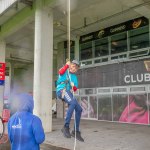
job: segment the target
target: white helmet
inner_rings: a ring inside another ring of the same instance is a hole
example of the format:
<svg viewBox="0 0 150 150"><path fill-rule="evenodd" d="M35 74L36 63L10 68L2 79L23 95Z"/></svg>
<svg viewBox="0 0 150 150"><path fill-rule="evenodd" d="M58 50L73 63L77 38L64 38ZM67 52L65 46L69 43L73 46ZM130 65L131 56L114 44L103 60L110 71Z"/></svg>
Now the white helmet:
<svg viewBox="0 0 150 150"><path fill-rule="evenodd" d="M80 64L78 60L75 59L71 62L77 65L78 66L80 66Z"/></svg>

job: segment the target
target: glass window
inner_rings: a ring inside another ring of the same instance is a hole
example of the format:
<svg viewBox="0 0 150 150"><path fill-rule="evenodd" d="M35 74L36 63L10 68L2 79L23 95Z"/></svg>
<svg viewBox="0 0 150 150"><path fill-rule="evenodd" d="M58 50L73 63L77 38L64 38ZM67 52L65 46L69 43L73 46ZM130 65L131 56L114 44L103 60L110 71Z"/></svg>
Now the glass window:
<svg viewBox="0 0 150 150"><path fill-rule="evenodd" d="M142 94L140 94L136 93L138 94L129 95L129 105L127 110L124 110L123 114L122 115L125 122L129 122L139 124L148 124L148 115L149 117L148 112L149 114L148 106L147 95L146 93Z"/></svg>
<svg viewBox="0 0 150 150"><path fill-rule="evenodd" d="M88 108L89 112L89 118L97 118L97 104L98 106L97 101L97 97L95 96L90 96L89 99L89 110Z"/></svg>
<svg viewBox="0 0 150 150"><path fill-rule="evenodd" d="M113 92L126 92L128 90L125 88L115 88L114 87Z"/></svg>
<svg viewBox="0 0 150 150"><path fill-rule="evenodd" d="M134 58L139 57L148 56L149 54L149 49L144 49L144 50L136 52L132 51L132 54L130 51L129 58Z"/></svg>
<svg viewBox="0 0 150 150"><path fill-rule="evenodd" d="M89 108L88 104L89 106L88 102L89 104L88 96L81 96L79 103L82 109L81 119L82 118L88 118L89 117L88 113L89 115L88 106Z"/></svg>
<svg viewBox="0 0 150 150"><path fill-rule="evenodd" d="M104 58L103 57L102 62L107 62L108 60L108 58Z"/></svg>
<svg viewBox="0 0 150 150"><path fill-rule="evenodd" d="M70 58L72 61L75 57L75 53L74 50L75 52L75 47L74 46L70 48Z"/></svg>
<svg viewBox="0 0 150 150"><path fill-rule="evenodd" d="M104 62L108 62L108 58L103 58L101 59L96 59L94 62L95 64Z"/></svg>
<svg viewBox="0 0 150 150"><path fill-rule="evenodd" d="M73 45L70 49L70 58L72 61L75 57L75 47ZM68 57L68 49L66 47L65 52L65 59L69 58Z"/></svg>
<svg viewBox="0 0 150 150"><path fill-rule="evenodd" d="M150 27L146 26L145 27L133 30L129 32L130 34L130 50L134 50L144 48L149 47L149 28Z"/></svg>
<svg viewBox="0 0 150 150"><path fill-rule="evenodd" d="M101 95L99 96L98 97L98 119L101 120L105 120L112 121L112 110L111 99L111 95Z"/></svg>
<svg viewBox="0 0 150 150"><path fill-rule="evenodd" d="M111 54L121 53L122 52L126 52L127 50L127 33L125 32L120 34L114 35L111 37Z"/></svg>
<svg viewBox="0 0 150 150"><path fill-rule="evenodd" d="M136 91L146 91L145 87L131 87L130 90L131 92Z"/></svg>
<svg viewBox="0 0 150 150"><path fill-rule="evenodd" d="M81 66L91 65L92 63L92 61L83 61L85 62L81 62Z"/></svg>
<svg viewBox="0 0 150 150"><path fill-rule="evenodd" d="M109 54L108 42L108 38L103 38L105 39L102 39L95 41L95 57L105 56Z"/></svg>
<svg viewBox="0 0 150 150"><path fill-rule="evenodd" d="M85 89L85 95L87 95L96 94L96 89L95 88L93 89L88 88L90 89Z"/></svg>
<svg viewBox="0 0 150 150"><path fill-rule="evenodd" d="M92 58L92 42L87 42L89 43L84 43L80 45L80 60L84 60Z"/></svg>
<svg viewBox="0 0 150 150"><path fill-rule="evenodd" d="M124 58L126 58L128 56L125 54L122 55L112 56L111 59L112 60Z"/></svg>
<svg viewBox="0 0 150 150"><path fill-rule="evenodd" d="M128 95L124 94L114 94L112 95L113 109L113 121L118 121L123 122L125 121L121 118L123 118L123 114L124 112L128 107Z"/></svg>

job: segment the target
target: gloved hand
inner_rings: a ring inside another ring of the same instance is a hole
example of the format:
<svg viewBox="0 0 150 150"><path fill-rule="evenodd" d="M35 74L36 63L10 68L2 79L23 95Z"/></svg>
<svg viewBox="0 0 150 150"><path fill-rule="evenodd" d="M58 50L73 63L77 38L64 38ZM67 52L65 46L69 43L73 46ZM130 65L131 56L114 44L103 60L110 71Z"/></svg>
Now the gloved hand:
<svg viewBox="0 0 150 150"><path fill-rule="evenodd" d="M71 84L72 90L73 91L75 92L77 89L77 88L74 84L73 82L69 83Z"/></svg>
<svg viewBox="0 0 150 150"><path fill-rule="evenodd" d="M74 88L74 83L73 82L70 83L72 88L73 86Z"/></svg>
<svg viewBox="0 0 150 150"><path fill-rule="evenodd" d="M71 63L69 59L67 57L66 62L67 63L65 64L70 65L70 63Z"/></svg>

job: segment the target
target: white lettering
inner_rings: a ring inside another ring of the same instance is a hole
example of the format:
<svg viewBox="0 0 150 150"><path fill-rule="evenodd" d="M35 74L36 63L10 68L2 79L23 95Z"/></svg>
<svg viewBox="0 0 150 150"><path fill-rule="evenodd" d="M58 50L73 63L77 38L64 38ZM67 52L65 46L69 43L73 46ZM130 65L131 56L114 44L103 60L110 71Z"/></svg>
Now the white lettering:
<svg viewBox="0 0 150 150"><path fill-rule="evenodd" d="M137 76L137 82L142 82L143 80L143 74L141 74L141 77L138 73L136 76Z"/></svg>
<svg viewBox="0 0 150 150"><path fill-rule="evenodd" d="M123 30L127 27L125 25L121 25L123 26L117 27L115 28L110 30L111 34L112 33Z"/></svg>
<svg viewBox="0 0 150 150"><path fill-rule="evenodd" d="M82 42L86 41L87 40L91 40L93 37L93 35L85 37L82 38Z"/></svg>
<svg viewBox="0 0 150 150"><path fill-rule="evenodd" d="M127 83L134 83L139 82L137 83L146 82L150 82L150 73L144 73L146 74L142 74L130 75L126 75L124 78L124 82Z"/></svg>
<svg viewBox="0 0 150 150"><path fill-rule="evenodd" d="M136 79L135 81L133 75L131 75L131 81L132 83L136 83Z"/></svg>
<svg viewBox="0 0 150 150"><path fill-rule="evenodd" d="M20 118L19 119L19 123L16 125L12 125L12 128L15 128L13 129L18 128L22 128L22 126Z"/></svg>
<svg viewBox="0 0 150 150"><path fill-rule="evenodd" d="M20 124L16 125L13 125L12 128L22 128L22 125Z"/></svg>
<svg viewBox="0 0 150 150"><path fill-rule="evenodd" d="M147 74L144 74L145 82L149 82L150 80L150 74L149 73L145 73Z"/></svg>
<svg viewBox="0 0 150 150"><path fill-rule="evenodd" d="M128 75L127 76L126 75L124 79L125 83L130 83L130 76ZM128 80L126 79L129 78Z"/></svg>

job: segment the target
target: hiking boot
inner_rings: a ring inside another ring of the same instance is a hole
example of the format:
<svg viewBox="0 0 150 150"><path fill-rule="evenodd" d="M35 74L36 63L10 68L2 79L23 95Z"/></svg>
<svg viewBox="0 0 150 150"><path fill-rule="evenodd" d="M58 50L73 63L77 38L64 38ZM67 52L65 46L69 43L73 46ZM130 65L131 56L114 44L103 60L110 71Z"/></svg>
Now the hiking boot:
<svg viewBox="0 0 150 150"><path fill-rule="evenodd" d="M64 126L61 130L64 136L64 137L69 138L71 138L71 136L69 128Z"/></svg>
<svg viewBox="0 0 150 150"><path fill-rule="evenodd" d="M81 136L81 132L80 131L76 131L76 139L82 142L84 142L84 140ZM75 131L73 130L71 134L72 137L75 137Z"/></svg>

